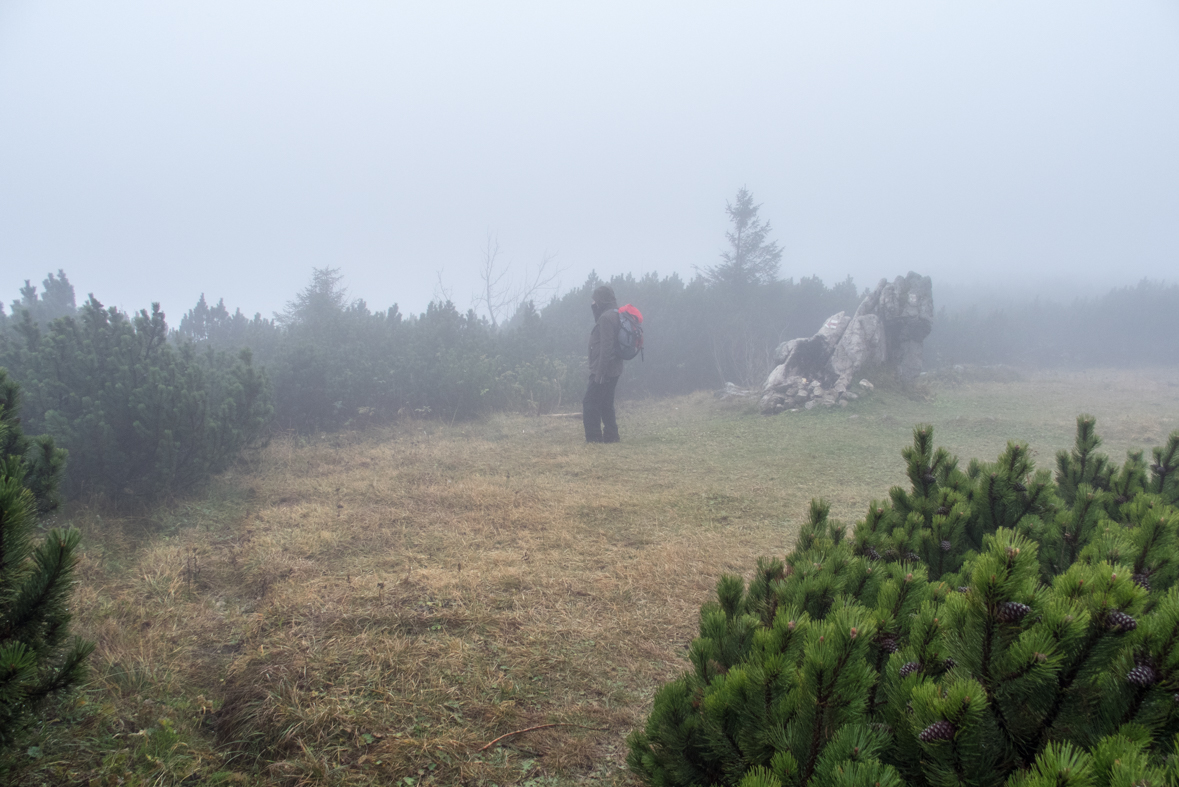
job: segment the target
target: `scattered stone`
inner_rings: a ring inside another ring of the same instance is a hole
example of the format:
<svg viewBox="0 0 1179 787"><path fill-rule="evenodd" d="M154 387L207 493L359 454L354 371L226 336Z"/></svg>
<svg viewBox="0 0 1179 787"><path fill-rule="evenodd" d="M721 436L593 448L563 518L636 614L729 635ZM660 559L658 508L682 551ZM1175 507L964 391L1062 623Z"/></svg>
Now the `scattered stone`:
<svg viewBox="0 0 1179 787"><path fill-rule="evenodd" d="M758 392L754 390L746 389L740 387L731 382L726 382L722 391L718 392L717 396L722 399L745 398L756 396Z"/></svg>

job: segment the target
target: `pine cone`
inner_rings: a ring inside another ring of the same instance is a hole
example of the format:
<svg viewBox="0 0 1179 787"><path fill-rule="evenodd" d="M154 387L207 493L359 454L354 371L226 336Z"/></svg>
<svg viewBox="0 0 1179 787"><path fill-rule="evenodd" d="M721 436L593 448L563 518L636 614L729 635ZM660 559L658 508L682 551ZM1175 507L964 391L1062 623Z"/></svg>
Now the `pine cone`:
<svg viewBox="0 0 1179 787"><path fill-rule="evenodd" d="M921 742L934 742L946 740L950 740L956 733L956 727L948 721L942 720L932 724L921 732L918 737Z"/></svg>
<svg viewBox="0 0 1179 787"><path fill-rule="evenodd" d="M1164 469L1161 465L1156 463L1151 463L1150 468L1154 474L1159 475L1163 474Z"/></svg>
<svg viewBox="0 0 1179 787"><path fill-rule="evenodd" d="M879 553L871 546L866 546L864 549L864 554L872 560L877 561L881 560Z"/></svg>
<svg viewBox="0 0 1179 787"><path fill-rule="evenodd" d="M921 670L921 666L920 663L911 661L904 664L899 671L899 677L904 678L913 673Z"/></svg>
<svg viewBox="0 0 1179 787"><path fill-rule="evenodd" d="M1107 615L1106 620L1107 627L1118 633L1125 633L1133 630L1137 627L1137 623L1135 619L1129 615L1119 610L1114 610Z"/></svg>
<svg viewBox="0 0 1179 787"><path fill-rule="evenodd" d="M1022 493L1027 491L1027 487L1017 481L1012 484L1012 486L1015 490Z"/></svg>
<svg viewBox="0 0 1179 787"><path fill-rule="evenodd" d="M1016 602L1005 602L1000 604L996 613L999 620L1003 622L1010 623L1020 622L1032 609L1027 605Z"/></svg>
<svg viewBox="0 0 1179 787"><path fill-rule="evenodd" d="M940 543L940 547L943 552L950 552L952 548L951 541L942 539Z"/></svg>
<svg viewBox="0 0 1179 787"><path fill-rule="evenodd" d="M899 647L895 637L889 635L883 637L878 641L883 651L890 654L895 653L899 651Z"/></svg>
<svg viewBox="0 0 1179 787"><path fill-rule="evenodd" d="M960 593L967 593L972 589L968 586L959 586L955 589Z"/></svg>
<svg viewBox="0 0 1179 787"><path fill-rule="evenodd" d="M935 514L945 516L950 513L950 508L944 505L942 505L935 510Z"/></svg>
<svg viewBox="0 0 1179 787"><path fill-rule="evenodd" d="M1150 686L1157 682L1157 674L1149 665L1141 664L1130 670L1126 677L1127 682L1133 685L1145 688Z"/></svg>
<svg viewBox="0 0 1179 787"><path fill-rule="evenodd" d="M1132 576L1132 582L1148 592L1152 590L1151 586L1148 579L1148 575L1144 573L1137 573Z"/></svg>
<svg viewBox="0 0 1179 787"><path fill-rule="evenodd" d="M1129 497L1124 495L1120 495L1115 498L1115 502L1120 505L1124 504L1129 501Z"/></svg>
<svg viewBox="0 0 1179 787"><path fill-rule="evenodd" d="M931 473L926 473L922 479L925 483L931 484L936 482L936 476Z"/></svg>
<svg viewBox="0 0 1179 787"><path fill-rule="evenodd" d="M912 562L920 561L920 556L916 553L910 550L905 553L905 560Z"/></svg>
<svg viewBox="0 0 1179 787"><path fill-rule="evenodd" d="M949 670L954 668L957 664L955 660L948 657L944 659L943 664L944 669Z"/></svg>

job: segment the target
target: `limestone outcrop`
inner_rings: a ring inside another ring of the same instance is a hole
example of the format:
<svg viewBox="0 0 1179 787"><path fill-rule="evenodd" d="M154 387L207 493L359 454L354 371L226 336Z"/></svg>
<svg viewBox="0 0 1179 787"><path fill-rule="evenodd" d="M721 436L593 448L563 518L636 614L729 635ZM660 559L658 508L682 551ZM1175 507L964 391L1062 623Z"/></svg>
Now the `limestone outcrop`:
<svg viewBox="0 0 1179 787"><path fill-rule="evenodd" d="M934 313L931 278L911 272L890 282L882 280L873 292L865 298L851 317L842 312L831 316L814 336L783 342L775 351L774 366L763 387L761 410L766 413L843 404L859 395L853 390L853 380L864 371L892 368L903 382L913 381L921 372L923 340L931 332Z"/></svg>

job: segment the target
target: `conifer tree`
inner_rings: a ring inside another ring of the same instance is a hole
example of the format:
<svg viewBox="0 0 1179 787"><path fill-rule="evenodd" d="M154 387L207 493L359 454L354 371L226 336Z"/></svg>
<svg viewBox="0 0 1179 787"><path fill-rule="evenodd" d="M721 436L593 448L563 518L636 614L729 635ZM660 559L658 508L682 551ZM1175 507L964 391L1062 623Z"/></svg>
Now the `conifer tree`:
<svg viewBox="0 0 1179 787"><path fill-rule="evenodd" d="M1059 457L1057 479L1035 469L1026 445L1012 442L993 464L973 461L961 472L954 457L933 447L931 427L919 426L905 456L911 488L893 488L887 502L875 501L850 535L829 518L828 506L817 501L786 560L762 559L749 586L739 577L725 576L701 611L700 634L689 650L691 670L659 691L646 726L629 738L631 768L649 784L775 786L890 784L950 785L1173 784L1179 769L1179 568L1174 557L1179 535L1179 511L1164 493L1179 431L1156 454L1149 476L1133 451L1120 469L1099 453L1093 418L1079 418L1075 451Z"/></svg>
<svg viewBox="0 0 1179 787"><path fill-rule="evenodd" d="M69 636L69 603L80 533L75 529L52 529L37 543L35 536L38 513L54 506L56 483L64 463L64 453L45 438L30 441L22 434L17 416L19 392L0 367L0 751L11 747L40 701L77 683L85 673L85 660L94 645Z"/></svg>
<svg viewBox="0 0 1179 787"><path fill-rule="evenodd" d="M44 326L57 318L74 314L76 306L74 287L60 268L57 274L49 273L42 283L42 292L38 295L37 288L28 279L20 290L21 298L11 303L12 317L19 323L25 313L28 318L40 326Z"/></svg>
<svg viewBox="0 0 1179 787"><path fill-rule="evenodd" d="M709 283L743 290L754 285L776 282L783 252L776 241L767 240L772 228L769 222L764 222L758 215L761 205L754 205L753 196L747 188L743 187L737 193L735 203L728 203L726 209L733 228L725 234L730 246L721 254L722 264L706 268L704 275Z"/></svg>

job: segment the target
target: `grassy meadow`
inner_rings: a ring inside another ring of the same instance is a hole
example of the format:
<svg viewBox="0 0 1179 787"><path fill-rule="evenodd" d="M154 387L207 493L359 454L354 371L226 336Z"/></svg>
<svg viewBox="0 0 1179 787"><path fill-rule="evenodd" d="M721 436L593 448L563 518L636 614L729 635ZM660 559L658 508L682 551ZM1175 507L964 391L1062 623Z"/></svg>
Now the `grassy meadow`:
<svg viewBox="0 0 1179 787"><path fill-rule="evenodd" d="M678 399L619 403L622 444L586 446L578 419L503 415L468 424L410 420L363 432L280 438L197 497L134 517L113 518L90 506L61 513L87 534L75 602L77 631L97 642L89 685L55 709L18 767L21 784L486 785L632 784L625 767L625 736L643 723L656 687L683 670L698 611L723 572L750 573L758 556L787 552L812 497L828 498L835 516L852 524L869 502L905 479L899 453L917 423L933 423L937 442L962 458L993 459L1011 438L1029 442L1041 467L1053 467L1055 451L1070 447L1078 413L1094 414L1107 452L1120 463L1127 449L1159 445L1179 424L1179 370L1106 371L930 381L921 397L879 390L849 406L762 418L749 403L724 402L704 393Z"/></svg>

